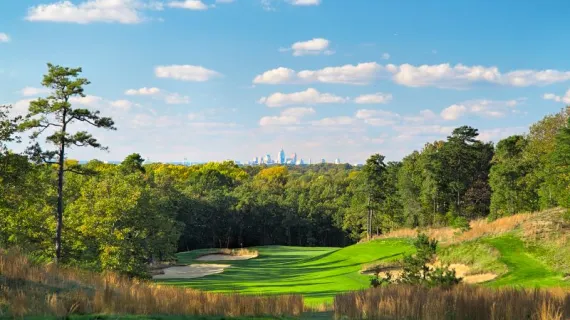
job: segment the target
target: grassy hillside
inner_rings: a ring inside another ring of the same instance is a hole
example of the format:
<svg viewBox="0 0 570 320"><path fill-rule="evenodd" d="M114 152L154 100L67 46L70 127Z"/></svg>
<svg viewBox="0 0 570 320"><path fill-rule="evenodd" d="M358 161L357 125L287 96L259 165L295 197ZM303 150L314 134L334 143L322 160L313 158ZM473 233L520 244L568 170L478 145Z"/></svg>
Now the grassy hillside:
<svg viewBox="0 0 570 320"><path fill-rule="evenodd" d="M340 249L336 248L312 248L277 246L257 247L260 256L252 260L232 261L223 262L233 265L220 274L194 279L168 280L164 282L180 286L188 286L196 289L220 292L234 292L253 294L261 293L266 294L279 294L284 292L304 294L306 304L313 305L323 303L331 303L335 294L351 290L367 288L369 284L369 277L359 274L362 265L376 261L392 261L401 258L403 254L413 252L410 239L381 239ZM208 251L199 250L179 254L179 262L188 264L195 263L194 259Z"/></svg>
<svg viewBox="0 0 570 320"><path fill-rule="evenodd" d="M175 279L162 282L170 284L217 292L235 292L249 294L272 294L295 293L304 295L306 304L314 306L323 303L330 303L335 295L342 292L367 288L369 284L369 276L359 274L362 265L380 261L396 261L404 254L413 252L411 240L419 230L400 230L375 240L361 243L341 249L335 248L310 248L277 246L257 247L260 256L255 259L242 261L223 261L233 266L222 273L195 279ZM462 263L471 267L470 272L475 274L489 272L499 275L496 279L482 285L493 287L515 286L528 288L541 287L570 287L570 248L569 244L570 228L560 209L532 214L523 214L492 221L475 221L471 223L471 229L465 232L447 228L420 230L440 240L439 259L445 263ZM209 251L198 250L178 254L179 262L186 264L205 263L193 259Z"/></svg>

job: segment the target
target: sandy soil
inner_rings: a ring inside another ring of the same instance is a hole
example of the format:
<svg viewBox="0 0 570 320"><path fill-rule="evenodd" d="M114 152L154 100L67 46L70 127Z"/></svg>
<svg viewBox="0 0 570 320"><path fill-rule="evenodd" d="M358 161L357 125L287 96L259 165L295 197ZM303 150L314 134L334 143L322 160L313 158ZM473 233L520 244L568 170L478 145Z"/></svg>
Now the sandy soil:
<svg viewBox="0 0 570 320"><path fill-rule="evenodd" d="M194 264L186 266L176 266L163 269L164 274L154 275L152 279L183 279L198 278L213 274L223 273L224 269L230 267L230 265L220 264Z"/></svg>
<svg viewBox="0 0 570 320"><path fill-rule="evenodd" d="M470 268L468 265L462 264L450 264L448 269L455 269L457 276L463 278L462 282L470 284L480 283L488 281L495 279L497 275L493 273L469 274ZM391 270L389 271L392 276L392 279L397 279L401 277L403 270L399 268L390 268ZM380 272L379 275L381 277L386 277L387 272ZM369 271L362 274L373 275L373 272ZM430 267L434 267L433 265L429 265ZM438 263L435 264L438 265Z"/></svg>
<svg viewBox="0 0 570 320"><path fill-rule="evenodd" d="M246 260L251 259L256 257L256 255L242 255L238 256L238 255L216 254L208 254L210 255L205 255L200 257L195 260L200 261L227 261L242 260Z"/></svg>

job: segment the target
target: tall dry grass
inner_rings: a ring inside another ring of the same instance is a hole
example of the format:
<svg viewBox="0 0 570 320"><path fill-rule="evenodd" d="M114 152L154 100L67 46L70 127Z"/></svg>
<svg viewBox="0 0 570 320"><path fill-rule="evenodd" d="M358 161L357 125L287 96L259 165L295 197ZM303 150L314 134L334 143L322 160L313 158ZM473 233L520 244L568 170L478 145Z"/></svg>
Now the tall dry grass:
<svg viewBox="0 0 570 320"><path fill-rule="evenodd" d="M127 314L204 315L231 316L297 316L303 312L303 297L298 295L278 296L250 296L234 294L216 294L191 289L157 285L153 283L129 278L110 272L102 274L69 268L60 268L54 265L39 265L31 263L20 251L12 249L7 251L0 252L0 310L7 310L9 316L20 317L28 315L45 315L66 316L72 314Z"/></svg>
<svg viewBox="0 0 570 320"><path fill-rule="evenodd" d="M430 228L406 228L395 230L385 234L373 237L373 239L400 238L412 238L417 236L418 232L426 233L430 238L437 239L440 243L450 244L473 240L486 236L491 236L504 234L512 231L520 227L525 231L525 235L532 234L535 238L537 233L544 234L545 226L549 226L553 224L554 217L559 216L565 211L562 209L557 208L536 213L522 213L509 216L490 221L484 219L474 220L470 222L470 229L464 232L450 227ZM559 228L558 223L557 225L552 228Z"/></svg>
<svg viewBox="0 0 570 320"><path fill-rule="evenodd" d="M215 251L208 254L216 253L229 255L236 256L246 256L257 257L258 255L259 254L257 250L254 250L245 248L241 248L239 249L222 249L218 251Z"/></svg>
<svg viewBox="0 0 570 320"><path fill-rule="evenodd" d="M471 286L458 286L448 290L437 288L431 288L407 286L389 286L385 287L336 295L334 302L335 317L340 318L376 320L380 319L439 320L443 319L466 320L559 320L570 319L570 293L561 289L549 290L550 291L515 289L502 289L498 290L487 288Z"/></svg>

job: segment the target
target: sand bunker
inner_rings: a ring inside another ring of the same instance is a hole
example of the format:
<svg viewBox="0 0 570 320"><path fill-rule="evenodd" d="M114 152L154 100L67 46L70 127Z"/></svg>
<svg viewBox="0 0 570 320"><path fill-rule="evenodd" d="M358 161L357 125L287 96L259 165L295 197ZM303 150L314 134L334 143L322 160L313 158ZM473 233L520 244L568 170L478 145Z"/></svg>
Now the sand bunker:
<svg viewBox="0 0 570 320"><path fill-rule="evenodd" d="M462 264L450 264L448 269L454 269L456 272L456 276L462 278L462 282L472 284L480 283L492 280L496 278L498 274L491 273L469 274L470 268L468 265ZM379 273L379 276L382 278L386 277L388 271L392 275L392 279L398 279L401 277L403 270L400 268L390 267L386 267L387 270ZM368 271L361 273L364 274L373 275L373 271ZM429 265L430 267L434 267L434 265ZM439 265L437 262L435 265Z"/></svg>
<svg viewBox="0 0 570 320"><path fill-rule="evenodd" d="M222 264L194 264L186 266L176 266L163 269L164 274L154 275L152 279L185 279L198 278L214 274L222 273L224 269L230 267L230 265Z"/></svg>
<svg viewBox="0 0 570 320"><path fill-rule="evenodd" d="M242 260L246 260L251 259L257 257L257 255L237 255L217 254L210 254L199 257L195 260L202 261L229 261Z"/></svg>

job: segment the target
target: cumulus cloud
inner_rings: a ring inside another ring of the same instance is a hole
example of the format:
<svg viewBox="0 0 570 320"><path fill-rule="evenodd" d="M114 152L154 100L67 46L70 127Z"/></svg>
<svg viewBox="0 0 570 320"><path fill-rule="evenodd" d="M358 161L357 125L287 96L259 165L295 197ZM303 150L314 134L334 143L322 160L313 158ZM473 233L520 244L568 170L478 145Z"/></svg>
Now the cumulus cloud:
<svg viewBox="0 0 570 320"><path fill-rule="evenodd" d="M570 104L570 90L569 90L563 95L565 96L559 96L552 93L547 93L543 95L543 99L548 100L552 100L556 102L561 102L566 104Z"/></svg>
<svg viewBox="0 0 570 320"><path fill-rule="evenodd" d="M138 96L151 96L154 98L163 100L166 104L186 104L190 103L190 99L188 96L177 93L168 92L155 87L146 88L148 87L144 87L139 89L130 89L125 91L125 95Z"/></svg>
<svg viewBox="0 0 570 320"><path fill-rule="evenodd" d="M155 75L160 78L167 78L184 81L204 82L216 77L221 76L221 74L215 71L205 68L201 66L187 65L171 65L169 66L157 66L155 69Z"/></svg>
<svg viewBox="0 0 570 320"><path fill-rule="evenodd" d="M546 85L558 82L570 80L570 72L554 70L514 70L503 74L497 67L473 66L468 66L461 64L451 65L447 63L436 65L424 65L416 66L409 64L403 64L399 66L393 65L387 65L385 69L392 73L394 82L403 85L413 87L425 87L430 86L444 88L460 88L475 83L484 82L502 85L522 87L537 85Z"/></svg>
<svg viewBox="0 0 570 320"><path fill-rule="evenodd" d="M190 98L187 96L181 95L177 93L169 93L164 97L164 101L168 104L189 104L190 102Z"/></svg>
<svg viewBox="0 0 570 320"><path fill-rule="evenodd" d="M0 43L5 43L10 41L11 40L9 36L5 33L0 33Z"/></svg>
<svg viewBox="0 0 570 320"><path fill-rule="evenodd" d="M406 116L402 119L407 122L412 123L422 123L435 120L438 119L438 115L431 110L427 109L423 110L420 110L419 115L411 116Z"/></svg>
<svg viewBox="0 0 570 320"><path fill-rule="evenodd" d="M102 102L104 101L102 97L91 95L87 95L84 97L71 97L69 101L73 104L77 104L85 106L92 106L90 107L96 106Z"/></svg>
<svg viewBox="0 0 570 320"><path fill-rule="evenodd" d="M390 54L388 53L383 53L382 55L382 59L386 60L390 59Z"/></svg>
<svg viewBox="0 0 570 320"><path fill-rule="evenodd" d="M454 104L444 109L440 114L443 120L456 120L467 114L473 114L479 116L490 118L497 118L502 117L509 113L516 111L516 106L524 99L518 99L516 100L501 101L491 100L472 100L463 102L458 104Z"/></svg>
<svg viewBox="0 0 570 320"><path fill-rule="evenodd" d="M84 97L74 97L70 98L70 103L81 106L89 108L106 108L111 107L111 109L126 111L130 109L134 106L138 106L139 105L127 100L123 99L119 100L107 100L99 96L91 95L87 95Z"/></svg>
<svg viewBox="0 0 570 320"><path fill-rule="evenodd" d="M33 96L38 96L43 95L50 92L48 88L41 88L29 87L25 87L19 91L21 95L26 97Z"/></svg>
<svg viewBox="0 0 570 320"><path fill-rule="evenodd" d="M161 10L162 6L159 2L144 3L138 0L89 0L76 4L66 0L57 2L50 4L42 4L35 6L29 8L26 20L36 22L59 22L84 24L98 22L130 24L135 24L144 21L141 11L147 9Z"/></svg>
<svg viewBox="0 0 570 320"><path fill-rule="evenodd" d="M355 117L357 119L363 120L367 124L374 126L383 126L394 125L400 120L401 116L399 114L389 111L383 110L361 109L356 112Z"/></svg>
<svg viewBox="0 0 570 320"><path fill-rule="evenodd" d="M377 77L383 67L375 62L368 62L355 65L347 65L336 67L328 67L318 70L303 70L296 73L294 70L282 67L267 71L255 77L253 81L254 84L276 84L299 83L332 83L355 84L368 84Z"/></svg>
<svg viewBox="0 0 570 320"><path fill-rule="evenodd" d="M341 116L337 117L330 117L311 122L312 126L337 126L350 125L354 123L355 119L351 117L347 116Z"/></svg>
<svg viewBox="0 0 570 320"><path fill-rule="evenodd" d="M315 112L314 108L297 107L293 108L286 109L281 112L279 116L265 116L260 119L259 125L263 127L283 126L292 125L300 125L303 117L316 113Z"/></svg>
<svg viewBox="0 0 570 320"><path fill-rule="evenodd" d="M110 105L117 108L124 110L128 110L134 105L131 101L122 99L123 100L118 100L110 102Z"/></svg>
<svg viewBox="0 0 570 320"><path fill-rule="evenodd" d="M290 48L280 49L280 51L293 51L293 56L316 55L324 54L329 55L335 52L329 49L330 41L326 39L322 38L315 38L313 39L294 43Z"/></svg>
<svg viewBox="0 0 570 320"><path fill-rule="evenodd" d="M378 92L379 93L362 95L355 98L354 101L358 104L384 104L389 102L393 99L392 94L390 94Z"/></svg>
<svg viewBox="0 0 570 320"><path fill-rule="evenodd" d="M267 97L262 97L259 101L259 103L267 105L269 107L279 107L298 104L301 105L327 104L338 103L343 103L347 101L347 99L330 93L321 93L312 87L304 91L286 94L280 92L274 93Z"/></svg>
<svg viewBox="0 0 570 320"><path fill-rule="evenodd" d="M289 1L292 5L299 6L315 6L320 5L321 1L322 0L289 0Z"/></svg>
<svg viewBox="0 0 570 320"><path fill-rule="evenodd" d="M281 67L267 71L262 74L255 77L253 83L258 84L273 84L292 83L296 81L296 73L294 70L282 67Z"/></svg>
<svg viewBox="0 0 570 320"><path fill-rule="evenodd" d="M482 141L498 141L507 137L517 134L521 134L529 130L525 127L507 127L505 128L499 128L480 130L478 138Z"/></svg>
<svg viewBox="0 0 570 320"><path fill-rule="evenodd" d="M396 65L392 64L382 65L375 62L369 62L356 65L347 65L336 67L328 67L318 70L305 70L297 72L291 69L282 67L267 71L255 77L253 81L256 84L283 84L318 83L368 84L379 78L389 78L394 82L403 86L416 87L432 87L461 89L477 83L489 83L499 85L520 87L535 86L542 86L570 80L570 71L548 70L515 70L503 73L497 67L475 66L469 66L461 64L452 65L448 63L435 65L424 65L416 66L409 64Z"/></svg>
<svg viewBox="0 0 570 320"><path fill-rule="evenodd" d="M130 89L125 91L125 94L128 95L141 95L145 96L150 95L156 95L161 93L161 91L159 88L153 87L149 88L145 87L138 89Z"/></svg>
<svg viewBox="0 0 570 320"><path fill-rule="evenodd" d="M167 4L169 7L174 8L179 8L193 10L207 10L208 8L209 7L200 0L186 0L184 1L172 1Z"/></svg>

